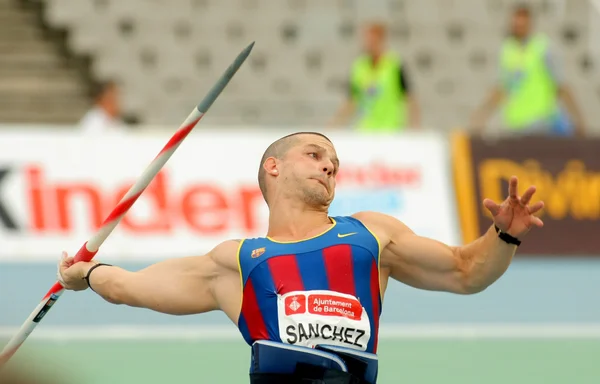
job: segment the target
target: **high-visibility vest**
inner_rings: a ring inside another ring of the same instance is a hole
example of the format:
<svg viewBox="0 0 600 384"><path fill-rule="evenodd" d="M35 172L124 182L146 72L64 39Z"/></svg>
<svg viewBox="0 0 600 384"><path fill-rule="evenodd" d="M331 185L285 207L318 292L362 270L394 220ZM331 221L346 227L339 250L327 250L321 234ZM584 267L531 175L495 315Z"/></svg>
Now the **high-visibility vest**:
<svg viewBox="0 0 600 384"><path fill-rule="evenodd" d="M542 35L533 37L527 42L523 44L513 38L506 39L502 48L501 60L502 82L507 95L504 106L504 120L510 129L521 129L537 122L549 121L558 113L557 96L557 87L546 65L545 58L548 47L548 40Z"/></svg>
<svg viewBox="0 0 600 384"><path fill-rule="evenodd" d="M400 89L399 69L401 64L400 59L394 55L389 53L382 56L374 67L370 57L366 55L358 57L353 64L351 79L353 89L357 91L354 96L354 101L357 107L358 117L357 127L359 131L371 132L378 131L399 131L406 127L406 108L404 91Z"/></svg>

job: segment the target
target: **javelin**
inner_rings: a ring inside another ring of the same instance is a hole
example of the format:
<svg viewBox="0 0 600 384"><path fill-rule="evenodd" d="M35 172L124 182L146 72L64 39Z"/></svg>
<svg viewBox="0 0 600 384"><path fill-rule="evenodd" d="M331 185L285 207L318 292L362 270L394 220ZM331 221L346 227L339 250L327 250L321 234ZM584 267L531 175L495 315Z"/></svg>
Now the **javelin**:
<svg viewBox="0 0 600 384"><path fill-rule="evenodd" d="M95 235L82 245L74 258L74 262L84 261L88 263L95 255L101 246L127 212L162 168L182 142L205 114L244 62L249 55L254 45L254 41L240 53L202 100L187 118L126 194L105 220ZM12 357L64 292L64 287L57 281L23 324L16 334L11 338L0 354L0 368Z"/></svg>

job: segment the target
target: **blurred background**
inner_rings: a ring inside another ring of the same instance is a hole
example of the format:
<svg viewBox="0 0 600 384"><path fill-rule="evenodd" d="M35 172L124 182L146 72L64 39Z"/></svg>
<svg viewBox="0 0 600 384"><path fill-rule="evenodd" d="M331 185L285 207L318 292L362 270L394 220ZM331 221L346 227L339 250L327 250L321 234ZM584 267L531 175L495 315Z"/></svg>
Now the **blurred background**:
<svg viewBox="0 0 600 384"><path fill-rule="evenodd" d="M0 0L0 347L16 331L55 280L55 264L63 248L74 254L237 54L250 42L257 41L252 54L202 121L104 245L97 258L135 270L164 258L203 253L224 239L264 235L266 213L255 178L261 153L271 141L296 130L314 130L333 139L342 162L332 216L373 209L395 215L422 235L456 245L475 240L491 223L481 206L483 198L504 199L510 175L518 175L522 189L533 183L547 206L542 213L546 226L528 235L507 274L480 295L462 296L416 290L396 282L389 284L383 309L380 349L380 383L596 383L600 381L600 300L600 123L600 0L587 0L171 0ZM34 361L39 382L80 383L247 382L249 351L235 328L219 312L179 318L105 303L91 292L67 292L14 358L14 369L30 372Z"/></svg>

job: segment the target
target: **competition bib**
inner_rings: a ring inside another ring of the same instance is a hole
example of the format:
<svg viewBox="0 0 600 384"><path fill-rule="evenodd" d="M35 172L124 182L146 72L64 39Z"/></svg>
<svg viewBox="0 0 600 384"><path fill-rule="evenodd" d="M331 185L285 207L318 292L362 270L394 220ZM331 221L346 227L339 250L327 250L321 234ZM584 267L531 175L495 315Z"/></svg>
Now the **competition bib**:
<svg viewBox="0 0 600 384"><path fill-rule="evenodd" d="M283 343L310 347L320 344L335 345L365 351L371 336L370 331L370 322L367 314L357 298L353 296L336 292L324 290L315 290L311 291L298 291L290 292L284 295L278 295L278 317L280 337Z"/></svg>

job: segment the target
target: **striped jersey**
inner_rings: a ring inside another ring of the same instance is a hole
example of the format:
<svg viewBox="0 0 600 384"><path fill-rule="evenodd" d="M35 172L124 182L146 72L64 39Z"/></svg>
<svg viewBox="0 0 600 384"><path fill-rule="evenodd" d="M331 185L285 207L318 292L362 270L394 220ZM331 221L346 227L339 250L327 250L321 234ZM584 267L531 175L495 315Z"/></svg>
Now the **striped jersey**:
<svg viewBox="0 0 600 384"><path fill-rule="evenodd" d="M293 242L280 242L267 238L244 239L239 246L238 258L243 290L242 307L238 322L238 328L249 345L258 340L270 340L295 345L312 347L322 344L342 346L376 354L382 301L379 276L379 262L380 246L376 237L357 219L350 217L331 217L333 225L324 233L309 239Z"/></svg>

